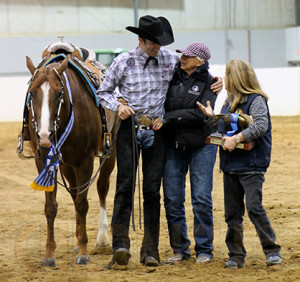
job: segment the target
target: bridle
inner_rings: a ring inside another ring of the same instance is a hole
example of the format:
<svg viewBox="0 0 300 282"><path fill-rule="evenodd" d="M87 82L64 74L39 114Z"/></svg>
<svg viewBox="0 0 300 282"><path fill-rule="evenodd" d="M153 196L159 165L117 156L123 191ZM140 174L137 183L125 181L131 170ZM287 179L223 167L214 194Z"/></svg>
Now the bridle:
<svg viewBox="0 0 300 282"><path fill-rule="evenodd" d="M59 102L55 116L53 124L53 128L54 140L55 144L57 144L57 132L61 124L60 116L62 105L64 102L64 95L65 87L62 79L60 75L57 70L54 67L53 70L57 77L60 83L61 89L58 96ZM28 105L28 109L31 109L32 117L31 123L33 130L34 128L36 138L38 141L38 125L33 105L32 96L30 92L27 94L29 95L27 103ZM28 84L29 84L28 90L31 86L33 82L35 76L38 70L38 68L34 73ZM39 142L37 142L37 150L39 157L41 157L40 148Z"/></svg>
<svg viewBox="0 0 300 282"><path fill-rule="evenodd" d="M59 80L61 86L61 90L59 96L60 99L57 111L55 116L54 123L54 134L57 144L57 131L59 128L61 124L60 115L62 105L64 102L64 93L65 87L64 89L64 84L60 75L56 69L54 67L53 69Z"/></svg>
<svg viewBox="0 0 300 282"><path fill-rule="evenodd" d="M74 120L73 106L72 99L72 95L70 85L67 76L65 72L63 74L65 78L66 84L64 84L62 79L57 70L54 67L53 69L59 80L61 85L60 100L58 108L55 116L54 123L54 141L52 146L49 150L53 150L54 145L55 157L55 166L59 169L63 183L59 182L56 177L56 172L54 177L51 172L45 164L44 170L53 181L63 187L71 194L76 196L83 193L87 191L95 180L97 176L102 168L106 160L110 155L113 147L116 141L115 137L111 145L107 150L105 154L102 158L100 165L97 171L93 177L88 181L80 186L74 187L69 188L66 182L61 169L61 163L63 163L62 155L60 152L61 147L68 135L69 134L65 132L70 132L73 126ZM59 138L58 140L57 132L59 128L61 123L60 116L62 105L64 102L64 98L65 87L67 88L70 100L71 108L71 116L67 126L65 130ZM32 110L32 126L35 131L36 137L38 136L37 123L36 116L33 107L32 101L32 97L29 97L29 102L26 103L31 105L30 106ZM29 90L32 83L37 71L36 70L29 82ZM40 147L37 141L37 148L40 158ZM85 188L81 191L77 191L82 188ZM73 190L76 190L74 194ZM118 129L120 125L119 122ZM46 158L47 160L48 154Z"/></svg>

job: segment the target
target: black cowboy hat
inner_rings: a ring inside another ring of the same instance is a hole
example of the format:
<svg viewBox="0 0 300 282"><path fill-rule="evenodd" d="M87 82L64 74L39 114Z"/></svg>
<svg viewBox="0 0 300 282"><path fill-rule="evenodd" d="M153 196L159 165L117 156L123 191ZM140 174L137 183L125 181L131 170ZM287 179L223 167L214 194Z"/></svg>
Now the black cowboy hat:
<svg viewBox="0 0 300 282"><path fill-rule="evenodd" d="M144 16L139 19L139 27L134 27L130 26L126 27L126 29L134 33L139 35L142 39L143 38L150 40L155 43L157 43L162 46L165 46L170 44L174 42L174 40L172 28L169 22L166 18L162 17L156 17L158 18L148 15Z"/></svg>

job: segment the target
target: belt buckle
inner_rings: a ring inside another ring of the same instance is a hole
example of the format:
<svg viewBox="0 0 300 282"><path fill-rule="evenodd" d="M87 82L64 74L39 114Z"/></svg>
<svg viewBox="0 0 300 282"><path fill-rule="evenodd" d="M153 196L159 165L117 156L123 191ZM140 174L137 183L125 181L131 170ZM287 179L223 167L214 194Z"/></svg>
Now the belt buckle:
<svg viewBox="0 0 300 282"><path fill-rule="evenodd" d="M143 131L151 128L147 126L142 124L140 125L139 126L139 130Z"/></svg>

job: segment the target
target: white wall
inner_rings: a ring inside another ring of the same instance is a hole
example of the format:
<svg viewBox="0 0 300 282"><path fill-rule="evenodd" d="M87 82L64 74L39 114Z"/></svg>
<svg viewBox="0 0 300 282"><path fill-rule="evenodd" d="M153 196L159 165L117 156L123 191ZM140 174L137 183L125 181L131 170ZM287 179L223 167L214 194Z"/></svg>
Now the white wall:
<svg viewBox="0 0 300 282"><path fill-rule="evenodd" d="M17 77L0 77L0 122L7 121L22 121L25 98L27 90L27 83L31 76L19 76Z"/></svg>
<svg viewBox="0 0 300 282"><path fill-rule="evenodd" d="M269 95L269 106L271 115L276 116L283 116L300 115L300 67L294 68L281 68L255 69L257 75L263 89ZM18 76L16 77L0 77L0 122L7 121L22 121L23 110L27 88L27 83L31 76ZM214 75L224 77L225 65L212 65L209 71ZM226 92L223 88L217 99L215 112L219 113L226 96Z"/></svg>
<svg viewBox="0 0 300 282"><path fill-rule="evenodd" d="M256 74L262 88L266 93L268 95L269 99L268 103L271 115L276 116L287 116L300 115L300 67L296 67L292 68L259 68L255 69ZM215 112L219 113L224 101L226 97L226 91L224 88L218 96L217 101L215 107ZM210 67L210 72L214 75L223 77L225 73L225 65L218 66L214 65Z"/></svg>

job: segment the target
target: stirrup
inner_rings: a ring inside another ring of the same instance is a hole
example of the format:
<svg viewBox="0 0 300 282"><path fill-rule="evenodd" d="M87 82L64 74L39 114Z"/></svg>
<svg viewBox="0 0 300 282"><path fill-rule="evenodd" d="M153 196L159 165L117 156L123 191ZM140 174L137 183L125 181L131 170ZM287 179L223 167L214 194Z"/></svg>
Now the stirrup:
<svg viewBox="0 0 300 282"><path fill-rule="evenodd" d="M102 155L107 155L107 158L109 158L111 154L112 138L112 134L107 132L105 133L104 134L104 154ZM108 155L107 153L108 151Z"/></svg>
<svg viewBox="0 0 300 282"><path fill-rule="evenodd" d="M29 140L22 140L22 137L20 136L18 136L18 142L17 149L16 151L20 159L27 159L34 158L35 156L32 150L31 145Z"/></svg>
<svg viewBox="0 0 300 282"><path fill-rule="evenodd" d="M23 144L21 136L18 136L18 143L17 147L16 152L18 155L20 159L25 159L25 158L23 154Z"/></svg>

